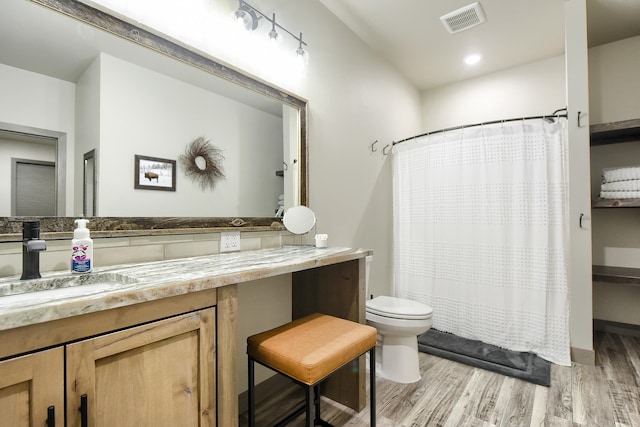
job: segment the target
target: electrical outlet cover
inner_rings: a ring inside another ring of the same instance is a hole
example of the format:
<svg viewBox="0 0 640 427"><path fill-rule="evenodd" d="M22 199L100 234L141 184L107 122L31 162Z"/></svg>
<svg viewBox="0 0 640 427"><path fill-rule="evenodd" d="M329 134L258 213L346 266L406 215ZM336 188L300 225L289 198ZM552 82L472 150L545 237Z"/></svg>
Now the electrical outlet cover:
<svg viewBox="0 0 640 427"><path fill-rule="evenodd" d="M239 251L240 249L240 231L233 231L231 232L221 232L220 248L220 252L224 252Z"/></svg>

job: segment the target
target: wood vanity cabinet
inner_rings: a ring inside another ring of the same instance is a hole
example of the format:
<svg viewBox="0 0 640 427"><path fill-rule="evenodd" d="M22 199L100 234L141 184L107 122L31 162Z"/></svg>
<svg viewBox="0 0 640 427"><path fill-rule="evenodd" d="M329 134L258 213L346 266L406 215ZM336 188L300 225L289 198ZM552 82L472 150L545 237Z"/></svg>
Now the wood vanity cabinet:
<svg viewBox="0 0 640 427"><path fill-rule="evenodd" d="M214 426L216 422L215 381L215 307L175 317L85 340L66 346L66 376L67 418L69 427L152 426Z"/></svg>
<svg viewBox="0 0 640 427"><path fill-rule="evenodd" d="M64 351L63 346L6 360L0 362L0 425L9 427L56 426L64 426Z"/></svg>
<svg viewBox="0 0 640 427"><path fill-rule="evenodd" d="M194 426L205 427L216 426L216 308L212 307L94 337L51 349L0 362L0 426L54 426L46 423L48 407L55 406L55 426L64 426L64 403L66 398L66 418L68 427L159 426Z"/></svg>

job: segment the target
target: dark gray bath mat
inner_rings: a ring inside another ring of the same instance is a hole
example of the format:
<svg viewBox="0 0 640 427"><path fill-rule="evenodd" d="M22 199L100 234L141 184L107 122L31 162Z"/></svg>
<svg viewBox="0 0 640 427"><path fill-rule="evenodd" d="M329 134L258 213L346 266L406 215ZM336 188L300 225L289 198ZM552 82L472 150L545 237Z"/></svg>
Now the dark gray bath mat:
<svg viewBox="0 0 640 427"><path fill-rule="evenodd" d="M511 351L479 341L462 338L452 334L431 329L418 337L418 347L420 351L437 356L520 379L539 385L550 386L550 367L551 363L532 353Z"/></svg>

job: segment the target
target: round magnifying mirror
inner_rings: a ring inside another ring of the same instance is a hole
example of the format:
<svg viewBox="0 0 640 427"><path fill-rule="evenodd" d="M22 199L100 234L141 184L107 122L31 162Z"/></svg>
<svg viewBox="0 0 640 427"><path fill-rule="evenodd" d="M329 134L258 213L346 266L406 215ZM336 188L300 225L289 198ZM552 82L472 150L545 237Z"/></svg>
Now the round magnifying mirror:
<svg viewBox="0 0 640 427"><path fill-rule="evenodd" d="M315 215L311 209L305 206L296 206L288 209L285 213L283 219L283 223L287 230L294 234L306 234L312 229L316 222L316 218Z"/></svg>

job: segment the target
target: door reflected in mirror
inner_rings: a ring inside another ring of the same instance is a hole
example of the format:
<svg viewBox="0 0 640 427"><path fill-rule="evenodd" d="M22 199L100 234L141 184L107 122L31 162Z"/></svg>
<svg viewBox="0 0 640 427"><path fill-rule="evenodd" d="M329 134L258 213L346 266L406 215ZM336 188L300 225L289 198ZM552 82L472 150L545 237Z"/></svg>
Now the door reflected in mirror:
<svg viewBox="0 0 640 427"><path fill-rule="evenodd" d="M92 150L84 154L83 171L83 211L85 217L96 216L96 207L95 188L96 184L95 161L95 150Z"/></svg>
<svg viewBox="0 0 640 427"><path fill-rule="evenodd" d="M11 131L0 131L0 179L6 184L0 187L0 207L0 216L56 216L56 187L55 183L56 167L56 138Z"/></svg>

